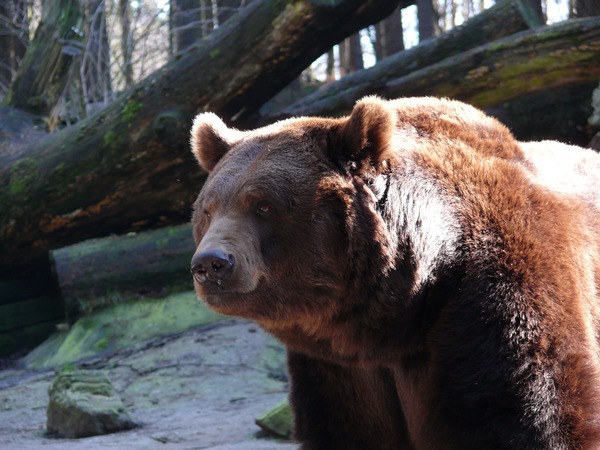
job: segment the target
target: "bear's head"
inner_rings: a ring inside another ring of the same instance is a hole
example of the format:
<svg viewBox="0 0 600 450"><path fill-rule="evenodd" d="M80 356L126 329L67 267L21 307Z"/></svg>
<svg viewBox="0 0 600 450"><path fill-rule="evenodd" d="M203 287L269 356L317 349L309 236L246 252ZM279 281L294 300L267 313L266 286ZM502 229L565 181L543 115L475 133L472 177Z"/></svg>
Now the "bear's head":
<svg viewBox="0 0 600 450"><path fill-rule="evenodd" d="M392 256L387 254L388 237L385 225L377 212L378 204L385 196L392 141L396 126L396 112L378 98L366 98L357 104L349 117L341 119L302 118L283 121L260 129L244 132L229 128L215 114L203 113L195 118L191 136L192 150L200 165L209 175L194 205L193 230L197 248L192 260L195 287L200 297L218 312L254 319L269 329L300 326L304 328L317 327L349 306L343 302L353 302L347 291L357 278L363 277L363 286L389 267ZM359 261L376 261L377 267L361 267Z"/></svg>

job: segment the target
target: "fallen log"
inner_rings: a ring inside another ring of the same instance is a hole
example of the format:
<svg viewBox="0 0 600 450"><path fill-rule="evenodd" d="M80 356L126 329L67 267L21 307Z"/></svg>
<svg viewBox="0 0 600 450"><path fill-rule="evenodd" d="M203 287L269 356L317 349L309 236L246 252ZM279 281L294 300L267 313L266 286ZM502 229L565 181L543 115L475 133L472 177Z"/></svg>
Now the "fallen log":
<svg viewBox="0 0 600 450"><path fill-rule="evenodd" d="M25 279L6 279L0 280L0 358L7 356L17 350L25 348L32 348L42 342L48 335L54 331L56 323L64 320L65 316L62 302L54 286L54 282L49 274L40 273Z"/></svg>
<svg viewBox="0 0 600 450"><path fill-rule="evenodd" d="M90 240L52 251L51 257L63 300L68 320L72 321L80 315L126 298L139 298L151 295L162 296L168 293L193 289L192 278L189 271L191 257L195 248L190 223L146 232Z"/></svg>
<svg viewBox="0 0 600 450"><path fill-rule="evenodd" d="M362 0L255 0L213 33L190 47L178 58L130 89L109 106L92 117L0 159L0 248L0 273L34 270L44 264L48 251L93 237L189 221L190 206L203 180L188 148L188 136L192 118L200 110L211 110L234 123L251 114L295 77L317 57L345 37L382 19L400 4L410 4L414 1Z"/></svg>
<svg viewBox="0 0 600 450"><path fill-rule="evenodd" d="M585 147L590 145L590 131L587 124L591 110L590 99L596 82L571 85L542 92L524 95L485 109L487 113L495 117L508 126L512 133L521 141L555 140Z"/></svg>
<svg viewBox="0 0 600 450"><path fill-rule="evenodd" d="M391 81L437 63L446 58L517 32L541 26L529 2L522 0L506 0L498 3L470 19L463 25L455 28L435 39L428 40L412 48L393 55L383 60L371 68L355 72L337 81L323 87L286 108L280 113L259 118L258 123L270 123L279 119L296 116L339 116L349 113L357 99L370 94L385 95L386 84Z"/></svg>
<svg viewBox="0 0 600 450"><path fill-rule="evenodd" d="M595 140L590 143L591 136L587 121L591 111L591 94L600 75L600 41L600 17L565 22L531 31L524 31L447 58L406 75L393 79L388 75L373 70L369 72L373 78L370 82L366 71L362 72L360 86L379 86L375 92L349 88L344 90L337 87L331 91L331 96L327 98L328 87L308 96L285 109L281 115L264 117L263 122L290 116L309 115L341 115L349 113L353 104L361 95L375 93L387 98L406 96L433 95L460 99L483 109L503 121L520 140L554 139L583 146L598 145Z"/></svg>
<svg viewBox="0 0 600 450"><path fill-rule="evenodd" d="M432 95L458 99L482 108L487 108L523 96L578 84L597 82L600 76L600 17L568 21L534 30L522 32L478 47L412 73L386 82L380 93L385 97L392 98L403 96Z"/></svg>

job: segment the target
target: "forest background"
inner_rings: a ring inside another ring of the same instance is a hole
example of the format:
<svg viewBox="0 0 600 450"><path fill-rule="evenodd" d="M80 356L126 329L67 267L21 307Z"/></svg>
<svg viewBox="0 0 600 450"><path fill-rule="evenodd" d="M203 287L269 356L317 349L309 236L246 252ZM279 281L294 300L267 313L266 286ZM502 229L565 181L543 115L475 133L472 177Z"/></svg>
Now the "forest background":
<svg viewBox="0 0 600 450"><path fill-rule="evenodd" d="M49 128L63 127L82 119L109 104L117 95L173 59L199 38L211 33L252 0L81 0L82 16L77 26L70 27L70 35L62 37L68 52L77 57L78 62L46 119ZM369 67L392 54L436 36L462 23L493 4L493 0L416 0L412 5L405 7L400 6L384 21L364 29L335 46L307 68L294 84L297 89L300 84L316 85L338 79L354 71ZM58 13L63 14L80 1L54 0L1 0L0 5L0 101L6 97L39 23ZM600 3L594 0L528 0L546 23L553 23L575 17L584 17L598 14Z"/></svg>

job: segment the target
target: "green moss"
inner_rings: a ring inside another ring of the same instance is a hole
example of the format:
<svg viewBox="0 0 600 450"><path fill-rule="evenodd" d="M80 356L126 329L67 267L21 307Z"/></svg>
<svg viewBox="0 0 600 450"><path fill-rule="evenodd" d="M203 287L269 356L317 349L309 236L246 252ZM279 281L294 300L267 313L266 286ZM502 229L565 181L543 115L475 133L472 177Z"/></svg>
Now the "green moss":
<svg viewBox="0 0 600 450"><path fill-rule="evenodd" d="M265 431L278 437L287 438L291 435L293 426L293 418L291 409L288 400L284 399L278 404L270 410L255 420L257 424Z"/></svg>
<svg viewBox="0 0 600 450"><path fill-rule="evenodd" d="M214 48L216 49L211 50L210 54L210 58L213 59L217 58L221 53L221 50L218 48Z"/></svg>
<svg viewBox="0 0 600 450"><path fill-rule="evenodd" d="M102 338L94 344L94 348L98 350L103 350L107 348L109 343L109 341L108 337L105 336Z"/></svg>
<svg viewBox="0 0 600 450"><path fill-rule="evenodd" d="M481 93L473 96L468 100L480 107L486 107L497 104L508 98L519 96L525 93L536 92L538 88L550 85L556 80L566 80L575 75L572 67L582 66L590 56L583 52L562 52L558 51L553 54L542 56L525 61L520 64L510 64L497 68L493 78L503 81L497 85L503 87L499 89L482 89ZM482 83L490 83L485 78ZM478 92L475 87L472 92Z"/></svg>
<svg viewBox="0 0 600 450"><path fill-rule="evenodd" d="M185 292L158 299L147 299L140 301L133 301L108 307L87 317L83 317L73 324L68 332L57 333L27 356L25 363L30 369L60 367L83 359L95 357L137 344L159 336L180 333L192 327L209 324L222 319L220 315L210 310L202 303L198 301L195 292Z"/></svg>
<svg viewBox="0 0 600 450"><path fill-rule="evenodd" d="M137 114L142 108L142 104L133 100L129 99L124 106L121 112L121 116L124 121L128 122L135 118Z"/></svg>
<svg viewBox="0 0 600 450"><path fill-rule="evenodd" d="M103 137L104 145L109 148L113 148L113 149L118 147L122 144L123 140L123 138L117 133L112 130L111 130L107 132L106 132Z"/></svg>
<svg viewBox="0 0 600 450"><path fill-rule="evenodd" d="M19 160L12 166L10 180L10 193L14 195L20 195L34 183L38 175L38 168L36 159L26 157Z"/></svg>
<svg viewBox="0 0 600 450"><path fill-rule="evenodd" d="M34 96L27 99L27 105L35 109L45 106L45 101L42 97L38 95L39 96Z"/></svg>

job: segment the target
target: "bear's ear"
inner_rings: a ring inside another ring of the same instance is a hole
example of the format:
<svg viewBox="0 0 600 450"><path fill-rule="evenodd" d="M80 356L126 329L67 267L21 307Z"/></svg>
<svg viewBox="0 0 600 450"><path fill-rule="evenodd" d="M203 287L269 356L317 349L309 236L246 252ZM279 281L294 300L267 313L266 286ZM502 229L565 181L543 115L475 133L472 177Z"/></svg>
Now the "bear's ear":
<svg viewBox="0 0 600 450"><path fill-rule="evenodd" d="M191 133L191 143L192 151L202 168L208 172L212 171L215 166L218 162L230 149L233 144L241 139L244 133L232 128L228 128L225 124L219 117L212 113L201 113L195 117Z"/></svg>
<svg viewBox="0 0 600 450"><path fill-rule="evenodd" d="M396 123L396 114L386 101L374 96L369 96L358 101L349 117L342 123L340 131L341 135L341 158L347 161L356 163L360 166L369 165L375 167L379 166L386 158L386 153L391 149Z"/></svg>

